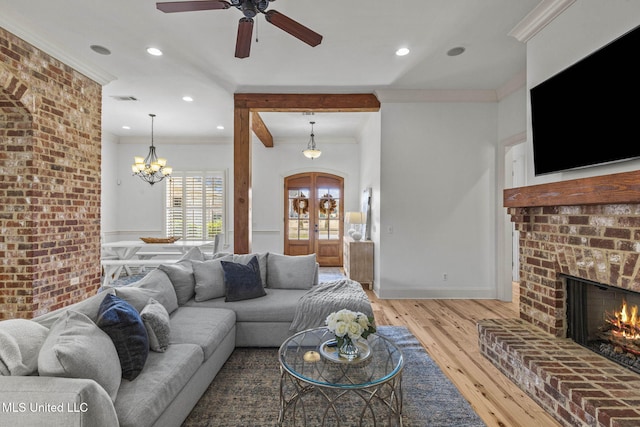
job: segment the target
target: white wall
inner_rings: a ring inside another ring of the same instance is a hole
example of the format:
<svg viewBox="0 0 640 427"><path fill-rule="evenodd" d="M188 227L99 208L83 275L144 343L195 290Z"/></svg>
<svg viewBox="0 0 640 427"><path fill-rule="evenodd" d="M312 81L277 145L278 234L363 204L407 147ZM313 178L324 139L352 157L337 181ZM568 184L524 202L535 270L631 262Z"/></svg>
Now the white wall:
<svg viewBox="0 0 640 427"><path fill-rule="evenodd" d="M581 0L575 2L527 43L527 87L531 88L581 59L640 24L640 1L606 0ZM527 178L527 185L551 182L637 170L640 166L640 160L632 161L534 177L533 172L533 154L531 141L528 141ZM527 111L528 134L531 135L530 107ZM598 140L591 143L605 143ZM594 76L595 83L599 76Z"/></svg>
<svg viewBox="0 0 640 427"><path fill-rule="evenodd" d="M495 259L495 223L496 207L495 163L497 143L497 103L383 103L381 116L380 265L379 295L384 298L492 298L496 296Z"/></svg>
<svg viewBox="0 0 640 427"><path fill-rule="evenodd" d="M367 188L371 188L372 192L371 203L371 239L374 243L374 288L379 293L380 267L380 221L381 193L380 189L381 185L380 179L381 161L381 117L380 113L373 113L365 125L360 135L359 141L360 153L359 151L360 163L360 191L362 192Z"/></svg>
<svg viewBox="0 0 640 427"><path fill-rule="evenodd" d="M118 228L116 219L118 214L118 206L115 202L117 198L117 188L116 181L118 160L118 139L113 135L103 132L102 136L101 157L101 233L106 236L109 233L114 231Z"/></svg>

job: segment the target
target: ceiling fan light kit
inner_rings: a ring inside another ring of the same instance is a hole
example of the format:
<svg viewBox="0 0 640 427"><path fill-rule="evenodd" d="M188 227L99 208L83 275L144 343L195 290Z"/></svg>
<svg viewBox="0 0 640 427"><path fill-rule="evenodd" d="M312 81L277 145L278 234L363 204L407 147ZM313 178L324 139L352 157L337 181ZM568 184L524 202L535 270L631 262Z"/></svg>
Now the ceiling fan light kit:
<svg viewBox="0 0 640 427"><path fill-rule="evenodd" d="M259 13L263 13L268 22L307 44L314 47L321 43L323 36L283 14L275 10L266 10L272 0L233 0L229 2L222 0L198 0L194 1L166 2L156 3L156 8L165 13L227 9L233 6L242 12L244 16L239 22L236 43L235 58L245 58L249 56L253 29L253 18Z"/></svg>

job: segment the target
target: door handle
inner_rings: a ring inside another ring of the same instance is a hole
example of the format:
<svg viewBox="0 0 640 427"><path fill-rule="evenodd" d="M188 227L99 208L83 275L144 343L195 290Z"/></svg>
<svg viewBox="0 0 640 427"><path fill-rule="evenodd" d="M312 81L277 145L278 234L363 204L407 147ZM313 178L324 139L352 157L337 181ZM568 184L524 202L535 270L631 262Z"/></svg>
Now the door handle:
<svg viewBox="0 0 640 427"><path fill-rule="evenodd" d="M318 233L319 229L318 231L318 224L315 224L314 227L314 232Z"/></svg>

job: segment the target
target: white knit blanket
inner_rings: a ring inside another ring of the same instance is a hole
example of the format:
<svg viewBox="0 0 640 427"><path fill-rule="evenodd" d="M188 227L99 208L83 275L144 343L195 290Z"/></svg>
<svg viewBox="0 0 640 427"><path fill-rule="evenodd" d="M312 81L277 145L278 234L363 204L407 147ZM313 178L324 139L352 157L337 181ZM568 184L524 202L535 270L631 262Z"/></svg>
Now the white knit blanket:
<svg viewBox="0 0 640 427"><path fill-rule="evenodd" d="M360 283L354 281L349 279L340 279L334 281L322 283L312 288L299 299L296 309L295 315L291 325L290 330L296 332L325 325L325 321L328 315L341 309L348 309L354 311L361 312L368 316L373 317L373 311L369 300Z"/></svg>

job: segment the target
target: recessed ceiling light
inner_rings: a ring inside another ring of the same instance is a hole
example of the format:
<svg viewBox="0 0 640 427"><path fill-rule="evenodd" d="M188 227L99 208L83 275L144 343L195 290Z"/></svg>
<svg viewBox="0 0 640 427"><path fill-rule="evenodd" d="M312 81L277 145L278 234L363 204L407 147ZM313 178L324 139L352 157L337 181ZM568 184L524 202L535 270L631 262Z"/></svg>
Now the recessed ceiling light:
<svg viewBox="0 0 640 427"><path fill-rule="evenodd" d="M220 125L219 124L216 128L219 130L224 130L224 126Z"/></svg>
<svg viewBox="0 0 640 427"><path fill-rule="evenodd" d="M182 99L183 101L188 102L193 102L193 98L189 96L183 96Z"/></svg>
<svg viewBox="0 0 640 427"><path fill-rule="evenodd" d="M455 47L447 51L447 55L450 56L457 56L465 52L466 49L464 47L458 46L459 47Z"/></svg>
<svg viewBox="0 0 640 427"><path fill-rule="evenodd" d="M146 49L148 53L154 56L162 56L163 54L161 50L157 48L151 47L150 47Z"/></svg>
<svg viewBox="0 0 640 427"><path fill-rule="evenodd" d="M404 56L410 53L410 51L408 48L402 47L404 48L400 48L394 53L398 56Z"/></svg>
<svg viewBox="0 0 640 427"><path fill-rule="evenodd" d="M122 128L122 129L129 130L131 129L131 127L127 125L123 125Z"/></svg>
<svg viewBox="0 0 640 427"><path fill-rule="evenodd" d="M90 48L95 52L102 55L110 55L111 53L111 51L107 48L103 46L99 45L91 45Z"/></svg>

